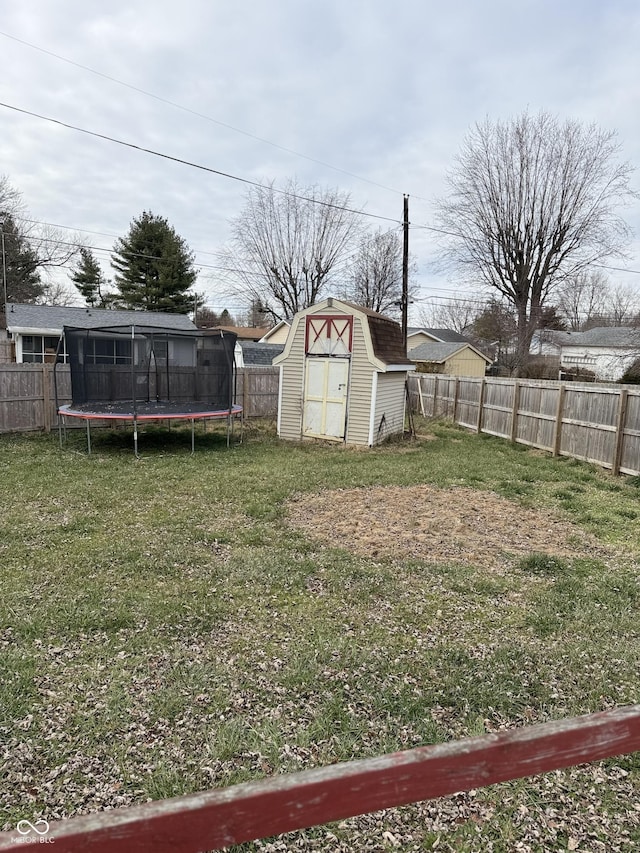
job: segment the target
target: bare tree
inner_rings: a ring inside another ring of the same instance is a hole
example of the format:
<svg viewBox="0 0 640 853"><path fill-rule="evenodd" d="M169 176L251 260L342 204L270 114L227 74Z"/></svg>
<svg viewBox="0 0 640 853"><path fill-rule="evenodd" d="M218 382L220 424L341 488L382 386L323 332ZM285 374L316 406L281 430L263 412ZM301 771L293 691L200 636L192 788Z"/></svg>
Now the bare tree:
<svg viewBox="0 0 640 853"><path fill-rule="evenodd" d="M282 190L277 190L273 183L265 187L254 187L249 190L243 211L231 224L232 234L230 247L222 253L222 259L235 282L235 290L249 305L259 299L265 311L277 320L289 319L298 311L314 303L320 298L346 258L360 231L358 216L349 207L349 194L316 186L303 188L291 179Z"/></svg>
<svg viewBox="0 0 640 853"><path fill-rule="evenodd" d="M73 290L63 281L52 279L43 285L43 292L41 297L38 301L48 305L65 306L71 306L76 304L77 297L77 293Z"/></svg>
<svg viewBox="0 0 640 853"><path fill-rule="evenodd" d="M73 259L79 250L79 240L77 236L68 237L52 226L31 220L20 192L13 187L6 176L0 176L0 230L2 234L4 249L3 264L6 277L7 301L34 302L53 299L66 300L70 294L61 283L55 280L56 273Z"/></svg>
<svg viewBox="0 0 640 853"><path fill-rule="evenodd" d="M477 300L460 298L451 298L444 301L432 301L420 310L420 321L426 328L447 328L462 334L472 326L481 309Z"/></svg>
<svg viewBox="0 0 640 853"><path fill-rule="evenodd" d="M622 326L635 323L638 314L640 310L640 302L637 291L628 285L618 284L610 289L610 300L605 312L609 317L609 323L604 325Z"/></svg>
<svg viewBox="0 0 640 853"><path fill-rule="evenodd" d="M380 229L374 233L364 236L356 253L349 262L347 274L347 287L344 295L359 304L378 312L395 316L399 315L402 296L403 271L402 267L403 257L403 247L401 233L395 229L387 231Z"/></svg>
<svg viewBox="0 0 640 853"><path fill-rule="evenodd" d="M604 313L610 292L607 276L600 270L589 270L585 269L567 277L557 288L554 301L560 313L565 319L570 330L579 331L590 325L593 317Z"/></svg>
<svg viewBox="0 0 640 853"><path fill-rule="evenodd" d="M543 111L535 117L526 114L504 123L486 121L470 131L448 180L451 195L438 203L438 218L442 229L459 235L450 240L446 252L452 262L498 292L513 305L517 316L518 343L516 373L526 374L531 338L538 324L539 313L551 293L566 278L622 250L629 237L629 229L615 211L617 206L634 196L629 187L631 165L617 162L618 149L614 134L569 120L562 123Z"/></svg>

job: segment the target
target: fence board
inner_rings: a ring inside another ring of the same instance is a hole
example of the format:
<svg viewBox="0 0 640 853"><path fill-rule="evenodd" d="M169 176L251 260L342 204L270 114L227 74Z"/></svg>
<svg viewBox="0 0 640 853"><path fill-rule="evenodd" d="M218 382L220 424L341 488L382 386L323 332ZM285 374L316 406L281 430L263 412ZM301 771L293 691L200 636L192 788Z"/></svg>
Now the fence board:
<svg viewBox="0 0 640 853"><path fill-rule="evenodd" d="M220 849L231 845L405 804L435 798L503 781L531 776L640 749L640 705L585 716L395 753L372 759L348 762L188 796L71 819L50 825L48 834L57 852L126 853L188 853ZM14 850L25 837L17 832L0 834L0 850Z"/></svg>
<svg viewBox="0 0 640 853"><path fill-rule="evenodd" d="M410 377L411 401L418 400L417 382L421 384L425 403L426 416L448 416L461 426L562 455L580 459L626 474L640 475L640 387L630 386L584 384L534 380L458 378L456 390L441 398L441 389L452 387L442 376L419 374ZM624 399L624 417L620 415ZM452 396L456 404L449 404Z"/></svg>
<svg viewBox="0 0 640 853"><path fill-rule="evenodd" d="M48 364L14 364L0 364L0 433L49 430L57 424L56 401L53 366ZM244 406L244 417L275 418L277 412L279 377L278 368L268 367L241 368L237 375L236 402ZM130 368L115 366L110 375L103 374L105 399L122 396L122 382L130 383ZM68 365L58 365L55 375L60 406L71 402L70 371ZM172 396L190 400L194 393L192 369L185 369L172 386ZM113 426L105 421L102 425Z"/></svg>

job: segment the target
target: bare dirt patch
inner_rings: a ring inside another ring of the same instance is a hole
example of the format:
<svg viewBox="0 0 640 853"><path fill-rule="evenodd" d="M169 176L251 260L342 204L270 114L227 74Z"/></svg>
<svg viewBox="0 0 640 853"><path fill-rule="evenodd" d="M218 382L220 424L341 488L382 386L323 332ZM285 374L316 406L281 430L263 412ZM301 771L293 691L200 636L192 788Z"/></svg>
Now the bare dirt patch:
<svg viewBox="0 0 640 853"><path fill-rule="evenodd" d="M596 539L579 527L548 513L526 508L490 492L458 487L443 489L426 485L408 487L384 487L335 490L295 496L288 504L288 522L316 540L347 549L364 556L414 557L430 562L461 562L496 570L506 567L512 560L534 553L544 553L560 557L574 557L609 553Z"/></svg>

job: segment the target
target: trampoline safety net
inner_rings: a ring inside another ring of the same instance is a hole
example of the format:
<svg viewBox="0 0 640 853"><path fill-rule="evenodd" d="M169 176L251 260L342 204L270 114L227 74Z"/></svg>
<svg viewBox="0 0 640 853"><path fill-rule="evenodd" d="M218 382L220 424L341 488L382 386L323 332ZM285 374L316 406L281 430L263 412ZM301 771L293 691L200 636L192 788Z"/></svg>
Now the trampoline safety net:
<svg viewBox="0 0 640 853"><path fill-rule="evenodd" d="M134 412L169 405L188 411L191 403L223 411L231 408L234 394L234 353L236 335L225 332L179 331L140 325L87 329L64 327L64 333L71 373L72 405L76 408L96 408L116 403Z"/></svg>

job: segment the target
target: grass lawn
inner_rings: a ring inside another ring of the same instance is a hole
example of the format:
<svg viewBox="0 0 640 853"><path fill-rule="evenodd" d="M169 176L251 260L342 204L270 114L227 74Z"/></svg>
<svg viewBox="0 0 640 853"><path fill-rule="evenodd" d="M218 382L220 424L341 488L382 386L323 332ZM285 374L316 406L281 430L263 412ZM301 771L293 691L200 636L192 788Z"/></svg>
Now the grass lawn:
<svg viewBox="0 0 640 853"><path fill-rule="evenodd" d="M188 434L147 431L140 439L141 460L133 458L130 433L94 433L94 454L86 456L82 433L62 452L55 436L0 436L0 828L11 829L20 819L57 818L213 788L284 772L640 702L639 480L614 477L589 465L551 457L446 424L418 424L422 438L366 451L319 444L280 444L267 423L245 429L245 442L228 450L221 432L198 435L193 457ZM243 846L242 850L409 851L632 851L640 848L640 760L634 755L342 822ZM526 511L574 523L575 556L556 556L552 540L546 552L512 555L505 541L499 570L459 558L434 560L418 549L367 553L331 530L307 531L288 523L288 500L331 490L426 486L471 490L507 500L513 518Z"/></svg>

